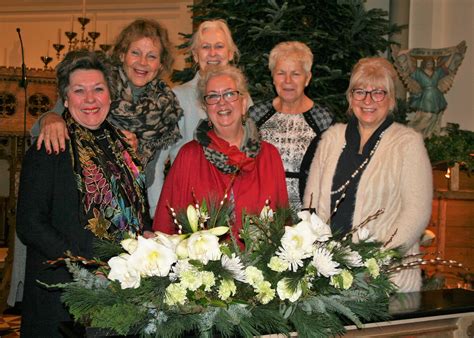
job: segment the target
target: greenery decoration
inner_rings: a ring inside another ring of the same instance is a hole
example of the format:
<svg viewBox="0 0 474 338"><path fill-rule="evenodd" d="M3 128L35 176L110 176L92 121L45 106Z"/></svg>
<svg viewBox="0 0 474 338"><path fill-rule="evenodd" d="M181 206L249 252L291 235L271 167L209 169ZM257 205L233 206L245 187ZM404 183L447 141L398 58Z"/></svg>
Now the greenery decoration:
<svg viewBox="0 0 474 338"><path fill-rule="evenodd" d="M192 6L193 18L196 24L206 20L219 18L226 20L233 34L234 39L241 53L239 63L248 78L253 101L258 102L275 96L271 76L268 67L268 54L277 43L284 41L298 40L308 44L314 55L313 78L307 90L307 95L319 103L330 108L338 121L345 121L347 105L344 92L347 88L351 68L360 58L384 53L392 42L386 38L401 29L397 26L389 24L386 11L379 9L365 10L364 0L293 0L289 1L273 0L260 1L250 0L220 0L218 1L204 1ZM194 75L196 68L190 67L180 71L175 71L172 77L173 82L188 82ZM183 49L188 48L190 35L182 34L186 41L178 48ZM190 56L186 61L193 62Z"/></svg>
<svg viewBox="0 0 474 338"><path fill-rule="evenodd" d="M273 211L266 205L259 215L243 215L244 224L240 236L245 245L241 248L236 238L228 238L232 210L225 201L195 203L179 213L170 208L180 234L168 235L156 232L154 238L129 238L116 245L122 252L108 260L105 256L84 267L77 265L84 259L69 257L66 262L73 275L73 282L53 286L65 289L62 298L76 320L86 326L110 330L119 335L138 334L142 336L177 337L192 334L202 337L211 337L215 334L225 337L238 336L249 337L272 333L288 334L296 330L300 337L331 336L344 334L344 325L352 323L362 328L364 321L388 320L388 297L396 289L389 279L391 271L399 271L403 267L398 249L386 249L383 243L374 242L364 226L383 211L371 216L345 237L333 235L329 226L309 211L298 212L299 222L291 226L290 211L283 209ZM112 252L110 243L99 242L108 246L102 253ZM356 232L360 242L352 243L352 237ZM93 263L98 267L95 271L89 266Z"/></svg>
<svg viewBox="0 0 474 338"><path fill-rule="evenodd" d="M435 135L425 140L425 144L431 161L434 166L445 162L451 168L455 163L460 163L461 167L466 169L471 174L474 170L474 132L460 129L458 124L451 123L447 123L446 127L444 127L439 135Z"/></svg>

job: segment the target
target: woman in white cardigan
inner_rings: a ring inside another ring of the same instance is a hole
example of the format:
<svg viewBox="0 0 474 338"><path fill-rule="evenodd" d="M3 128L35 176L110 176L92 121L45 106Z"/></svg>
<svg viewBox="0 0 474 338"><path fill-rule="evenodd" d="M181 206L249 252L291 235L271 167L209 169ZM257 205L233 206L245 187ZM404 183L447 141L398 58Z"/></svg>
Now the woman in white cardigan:
<svg viewBox="0 0 474 338"><path fill-rule="evenodd" d="M304 206L314 208L320 217L325 220L329 219L333 233L346 233L380 209L384 209L383 213L365 226L373 238L382 242L389 242L388 247L401 247L406 255L419 254L419 239L430 219L432 194L432 174L430 162L421 135L409 128L394 122L391 113L396 105L394 82L397 75L391 63L382 58L363 58L354 66L347 92L350 118L348 124L336 124L324 133L311 166L304 198ZM419 291L421 285L421 273L419 268L402 271L393 277L401 292ZM358 241L358 232L352 237Z"/></svg>

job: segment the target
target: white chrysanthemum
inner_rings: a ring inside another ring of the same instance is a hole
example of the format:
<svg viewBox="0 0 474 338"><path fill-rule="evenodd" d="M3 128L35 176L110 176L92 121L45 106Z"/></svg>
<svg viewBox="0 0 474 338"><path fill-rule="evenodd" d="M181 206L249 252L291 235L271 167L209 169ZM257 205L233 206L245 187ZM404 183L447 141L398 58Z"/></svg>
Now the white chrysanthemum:
<svg viewBox="0 0 474 338"><path fill-rule="evenodd" d="M122 289L131 288L139 288L141 279L140 274L134 267L129 264L128 260L131 255L123 254L112 258L107 262L111 269L107 277L111 280L115 280L119 281Z"/></svg>
<svg viewBox="0 0 474 338"><path fill-rule="evenodd" d="M246 279L247 283L255 287L257 284L264 281L264 277L262 271L257 268L253 266L250 266L245 269Z"/></svg>
<svg viewBox="0 0 474 338"><path fill-rule="evenodd" d="M219 286L218 293L219 298L224 301L236 293L236 286L233 280L229 279L226 279L222 280Z"/></svg>
<svg viewBox="0 0 474 338"><path fill-rule="evenodd" d="M333 254L329 251L322 247L315 247L313 254L313 258L312 263L314 267L316 267L318 274L328 277L340 273L341 270L337 268L339 265L339 263L332 260Z"/></svg>
<svg viewBox="0 0 474 338"><path fill-rule="evenodd" d="M201 274L201 277L202 283L204 286L206 292L210 292L212 287L214 286L216 282L214 273L209 271L203 271L199 274Z"/></svg>
<svg viewBox="0 0 474 338"><path fill-rule="evenodd" d="M180 282L183 287L189 290L194 291L198 289L202 284L202 276L201 274L191 270L186 270L188 271L182 271L180 275Z"/></svg>
<svg viewBox="0 0 474 338"><path fill-rule="evenodd" d="M233 252L231 258L226 255L222 255L221 258L221 263L223 268L232 274L233 278L241 282L246 282L246 275L244 270L244 266L241 261L239 257L234 253Z"/></svg>
<svg viewBox="0 0 474 338"><path fill-rule="evenodd" d="M120 242L121 246L130 254L131 254L135 251L138 246L138 242L137 239L131 238L127 238L129 239L125 239Z"/></svg>
<svg viewBox="0 0 474 338"><path fill-rule="evenodd" d="M290 266L292 271L296 272L298 268L303 265L303 259L311 256L312 245L314 237L312 233L308 222L301 222L293 227L285 226L285 232L281 240L281 246L277 254L281 259L287 262Z"/></svg>
<svg viewBox="0 0 474 338"><path fill-rule="evenodd" d="M138 247L130 257L128 263L136 268L142 276L167 276L173 264L177 261L177 257L174 251L163 245L158 243L152 239L146 239L140 236L138 238Z"/></svg>
<svg viewBox="0 0 474 338"><path fill-rule="evenodd" d="M166 289L165 296L165 304L170 305L170 306L178 304L182 305L185 304L186 300L187 300L186 295L187 291L185 287L184 287L179 283L174 283L169 285Z"/></svg>
<svg viewBox="0 0 474 338"><path fill-rule="evenodd" d="M289 280L288 278L284 278L278 282L277 285L277 292L280 299L283 300L287 299L292 302L294 302L299 299L302 293L302 290L301 285L299 282L295 290L292 290L289 286Z"/></svg>
<svg viewBox="0 0 474 338"><path fill-rule="evenodd" d="M186 271L192 271L195 273L199 272L195 266L191 265L187 259L182 259L184 260L178 260L176 264L174 265L173 266L171 271L168 275L171 281L175 281L180 278L181 274Z"/></svg>
<svg viewBox="0 0 474 338"><path fill-rule="evenodd" d="M222 254L220 250L219 242L219 238L215 235L207 231L200 231L192 234L187 240L187 249L190 259L197 260L201 261L203 264L207 264L209 260L219 260Z"/></svg>
<svg viewBox="0 0 474 338"><path fill-rule="evenodd" d="M288 262L284 260L277 256L272 256L274 257L271 257L270 261L267 265L270 269L276 272L282 272L288 270L290 266Z"/></svg>
<svg viewBox="0 0 474 338"><path fill-rule="evenodd" d="M257 294L256 298L261 302L259 303L265 304L269 303L275 296L275 290L271 288L271 283L267 281L258 282L254 289Z"/></svg>

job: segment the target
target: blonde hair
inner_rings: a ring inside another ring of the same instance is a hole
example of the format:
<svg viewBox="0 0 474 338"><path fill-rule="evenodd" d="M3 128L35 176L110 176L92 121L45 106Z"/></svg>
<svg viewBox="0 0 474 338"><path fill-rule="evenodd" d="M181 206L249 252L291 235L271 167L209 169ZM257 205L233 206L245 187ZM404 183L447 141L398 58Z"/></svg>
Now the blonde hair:
<svg viewBox="0 0 474 338"><path fill-rule="evenodd" d="M210 20L202 22L199 26L197 30L194 34L191 40L190 48L189 48L192 53L196 52L200 44L201 44L202 36L206 30L211 29L217 29L221 30L224 34L226 41L228 50L229 50L232 56L231 62L237 63L240 53L233 39L229 28L225 20L218 19L216 20Z"/></svg>
<svg viewBox="0 0 474 338"><path fill-rule="evenodd" d="M279 59L284 58L289 58L301 62L304 70L308 73L311 73L311 70L313 62L313 54L310 49L307 45L301 42L297 41L287 41L277 44L271 51L269 57L269 68L272 74L275 66Z"/></svg>
<svg viewBox="0 0 474 338"><path fill-rule="evenodd" d="M206 88L209 81L213 78L220 76L228 76L233 79L236 84L237 89L242 96L249 97L246 77L240 69L234 66L230 65L219 65L221 66L212 67L201 76L198 83L198 94L202 104L204 108L205 106L204 96L206 95Z"/></svg>
<svg viewBox="0 0 474 338"><path fill-rule="evenodd" d="M356 88L360 88L368 86L379 88L384 88L387 92L387 96L392 102L390 110L394 110L396 101L395 83L397 76L397 74L392 64L387 59L380 57L369 57L360 59L354 66L352 70L349 86L346 92L347 101L350 103L350 99L352 94L352 90ZM352 113L350 105L349 104L348 113Z"/></svg>

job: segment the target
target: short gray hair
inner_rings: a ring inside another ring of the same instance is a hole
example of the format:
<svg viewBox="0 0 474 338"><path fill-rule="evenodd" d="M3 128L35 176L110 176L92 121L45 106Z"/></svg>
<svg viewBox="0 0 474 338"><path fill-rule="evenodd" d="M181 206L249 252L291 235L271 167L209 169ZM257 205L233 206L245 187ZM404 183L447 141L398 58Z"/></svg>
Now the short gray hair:
<svg viewBox="0 0 474 338"><path fill-rule="evenodd" d="M305 44L301 42L297 41L287 41L277 44L271 51L269 57L269 68L272 74L275 66L279 59L284 58L289 58L302 63L303 68L307 73L311 73L311 70L313 62L313 54L310 48Z"/></svg>

